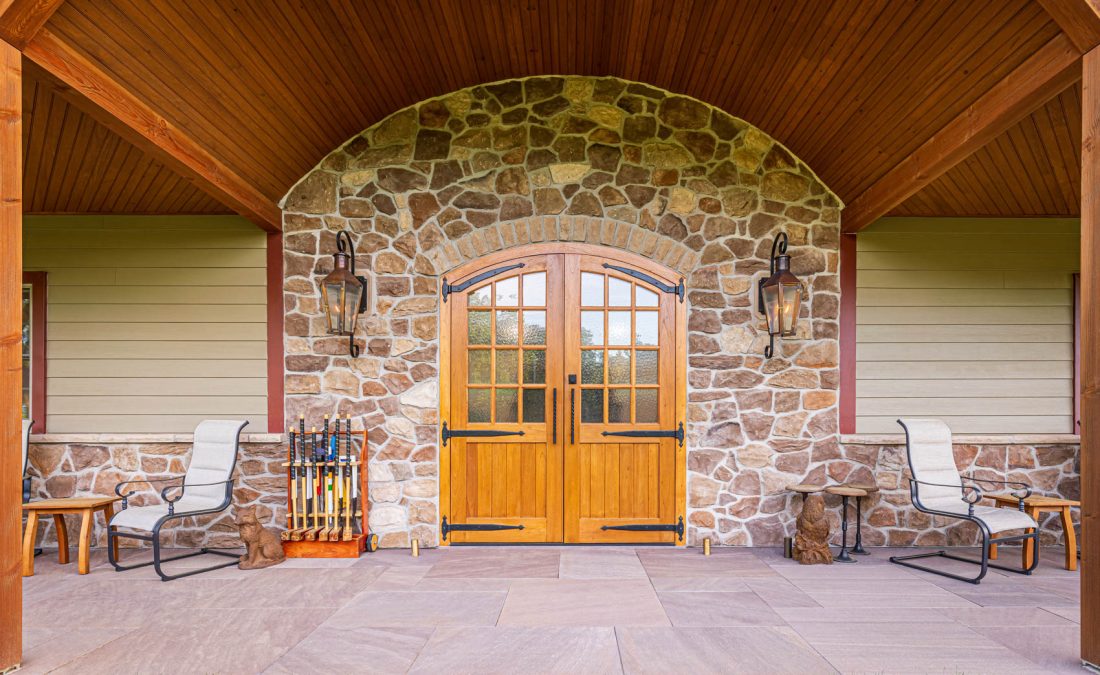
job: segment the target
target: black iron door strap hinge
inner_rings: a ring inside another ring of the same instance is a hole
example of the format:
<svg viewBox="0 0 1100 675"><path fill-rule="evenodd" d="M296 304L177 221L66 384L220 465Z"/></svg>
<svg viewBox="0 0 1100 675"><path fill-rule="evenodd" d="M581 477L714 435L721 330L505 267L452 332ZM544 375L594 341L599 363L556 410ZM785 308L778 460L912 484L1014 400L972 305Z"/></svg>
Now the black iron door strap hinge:
<svg viewBox="0 0 1100 675"><path fill-rule="evenodd" d="M685 288L684 279L681 278L678 284L674 286L666 284L651 276L639 271L619 266L604 263L603 267L607 269L612 269L628 275L652 285L653 286L664 292L676 295L681 303L685 300Z"/></svg>
<svg viewBox="0 0 1100 675"><path fill-rule="evenodd" d="M675 430L639 430L615 432L616 431L603 431L602 436L619 436L637 438L676 438L681 448L683 446L685 435L682 421Z"/></svg>
<svg viewBox="0 0 1100 675"><path fill-rule="evenodd" d="M442 288L442 298L445 303L450 294L460 292L465 290L471 286L489 278L514 269L525 267L524 262L515 264L487 271L480 274L460 284L454 285L447 283L446 278L443 279Z"/></svg>
<svg viewBox="0 0 1100 675"><path fill-rule="evenodd" d="M455 437L494 437L511 436L516 435L521 436L525 435L524 431L476 430L448 429L447 423L443 421L441 434L442 438L442 444L445 448L450 438Z"/></svg>
<svg viewBox="0 0 1100 675"><path fill-rule="evenodd" d="M632 524L612 526L605 525L600 528L604 531L614 530L648 532L663 531L671 531L676 533L680 541L683 541L684 529L684 524L683 517L680 516L677 523L673 524Z"/></svg>
<svg viewBox="0 0 1100 675"><path fill-rule="evenodd" d="M524 530L524 525L511 525L487 523L450 524L444 515L441 525L442 540L446 541L450 532L455 531L489 531L512 530Z"/></svg>

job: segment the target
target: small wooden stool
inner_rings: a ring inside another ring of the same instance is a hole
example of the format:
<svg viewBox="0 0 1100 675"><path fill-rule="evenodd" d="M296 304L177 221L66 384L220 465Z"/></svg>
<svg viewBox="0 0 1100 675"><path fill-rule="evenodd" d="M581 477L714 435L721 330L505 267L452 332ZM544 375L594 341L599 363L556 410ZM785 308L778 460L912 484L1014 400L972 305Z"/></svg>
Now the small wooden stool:
<svg viewBox="0 0 1100 675"><path fill-rule="evenodd" d="M69 564L68 535L63 515L70 514L81 514L81 529L78 550L78 573L82 575L90 572L89 552L95 511L103 511L108 524L113 516L113 503L122 499L116 496L87 497L50 499L23 503L22 508L28 514L23 544L23 577L34 576L34 548L37 532L39 516L52 515L57 529L59 564ZM117 560L117 539L114 552Z"/></svg>
<svg viewBox="0 0 1100 675"><path fill-rule="evenodd" d="M847 546L848 512L848 499L851 497L861 498L867 496L867 492L864 490L842 485L838 486L829 486L825 491L830 494L839 495L842 499L842 541L841 550L834 559L836 562L853 563L858 562L849 555L849 550Z"/></svg>
<svg viewBox="0 0 1100 675"><path fill-rule="evenodd" d="M1033 495L1024 500L1024 511L1038 522L1040 512L1059 512L1064 531L1065 541L1065 569L1071 571L1077 570L1077 544L1070 511L1071 507L1080 507L1080 501ZM1019 499L1011 495L986 495L1000 507L1018 508ZM1023 543L1022 561L1025 570L1030 567L1034 554L1032 541L1028 540ZM990 548L990 560L997 560L997 544L992 544Z"/></svg>
<svg viewBox="0 0 1100 675"><path fill-rule="evenodd" d="M857 520L857 526L855 538L855 543L851 550L851 554L867 555L871 554L862 546L861 527L862 522L861 507L863 496L856 496ZM846 483L845 486L866 492L868 496L879 491L879 487L875 484L867 483Z"/></svg>

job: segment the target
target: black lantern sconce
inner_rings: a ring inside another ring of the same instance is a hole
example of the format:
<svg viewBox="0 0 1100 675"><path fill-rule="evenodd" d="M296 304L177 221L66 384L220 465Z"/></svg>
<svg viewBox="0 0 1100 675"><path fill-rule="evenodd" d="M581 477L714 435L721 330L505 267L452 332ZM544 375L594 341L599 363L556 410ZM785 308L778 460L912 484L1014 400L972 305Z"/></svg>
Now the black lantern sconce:
<svg viewBox="0 0 1100 675"><path fill-rule="evenodd" d="M764 352L765 359L773 356L775 336L788 337L795 335L804 288L803 284L790 270L790 257L787 253L788 238L785 232L780 232L773 241L770 264L770 276L759 284L759 310L766 318L770 341Z"/></svg>
<svg viewBox="0 0 1100 675"><path fill-rule="evenodd" d="M331 335L349 336L349 352L352 357L357 357L360 351L354 340L354 332L358 316L367 309L367 278L355 275L355 253L350 234L346 231L342 231L337 234L337 251L333 255L333 270L321 280L321 291L327 323L327 333Z"/></svg>

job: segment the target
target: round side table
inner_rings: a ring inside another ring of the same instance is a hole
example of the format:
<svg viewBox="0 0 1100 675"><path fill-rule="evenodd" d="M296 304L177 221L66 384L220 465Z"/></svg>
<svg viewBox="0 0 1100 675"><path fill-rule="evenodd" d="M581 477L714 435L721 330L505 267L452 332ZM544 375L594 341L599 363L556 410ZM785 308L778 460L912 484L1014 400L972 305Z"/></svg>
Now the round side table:
<svg viewBox="0 0 1100 675"><path fill-rule="evenodd" d="M863 546L862 541L861 530L862 520L861 507L863 496L856 496L856 527L855 542L850 553L861 555L871 555ZM879 491L879 487L875 484L869 483L846 483L845 486L859 490L863 490L867 496Z"/></svg>
<svg viewBox="0 0 1100 675"><path fill-rule="evenodd" d="M867 496L867 491L860 489L842 485L825 488L827 493L840 496L842 500L842 543L840 551L834 558L834 562L847 563L855 563L857 561L849 555L849 550L847 546L848 514L848 501L850 497L854 497L859 498Z"/></svg>

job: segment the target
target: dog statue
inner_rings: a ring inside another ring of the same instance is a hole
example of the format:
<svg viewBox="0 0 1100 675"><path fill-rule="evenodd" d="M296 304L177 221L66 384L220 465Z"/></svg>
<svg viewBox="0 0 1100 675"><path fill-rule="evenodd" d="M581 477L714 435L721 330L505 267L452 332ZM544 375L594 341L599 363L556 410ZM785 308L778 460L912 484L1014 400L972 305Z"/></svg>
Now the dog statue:
<svg viewBox="0 0 1100 675"><path fill-rule="evenodd" d="M248 570L261 569L282 563L285 557L278 535L262 526L257 519L255 506L236 510L235 522L238 527L240 539L245 543L247 551L245 555L240 556L238 568L242 570Z"/></svg>
<svg viewBox="0 0 1100 675"><path fill-rule="evenodd" d="M820 564L832 564L833 556L828 544L830 526L825 514L824 498L819 494L807 494L805 498L802 510L797 520L797 532L794 546L793 557L803 565Z"/></svg>

